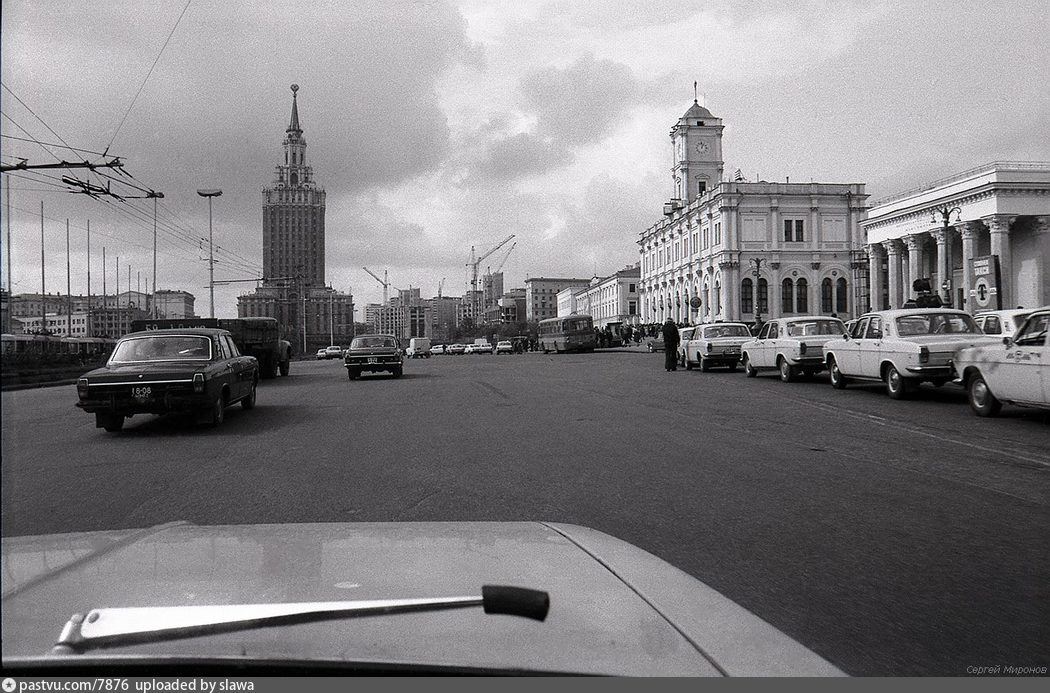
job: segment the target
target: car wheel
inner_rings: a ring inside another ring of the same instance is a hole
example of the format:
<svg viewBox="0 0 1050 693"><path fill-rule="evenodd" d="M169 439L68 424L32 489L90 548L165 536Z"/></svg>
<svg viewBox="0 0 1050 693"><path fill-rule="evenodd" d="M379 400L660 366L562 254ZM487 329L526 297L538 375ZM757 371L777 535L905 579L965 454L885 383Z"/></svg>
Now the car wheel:
<svg viewBox="0 0 1050 693"><path fill-rule="evenodd" d="M778 364L781 381L787 383L793 382L796 378L796 373L794 368L781 356L778 360Z"/></svg>
<svg viewBox="0 0 1050 693"><path fill-rule="evenodd" d="M250 410L254 408L256 404L257 388L257 383L253 382L251 386L249 394L241 401L242 407L246 410Z"/></svg>
<svg viewBox="0 0 1050 693"><path fill-rule="evenodd" d="M122 431L124 425L125 419L124 415L113 413L96 413L96 424L107 432L115 433Z"/></svg>
<svg viewBox="0 0 1050 693"><path fill-rule="evenodd" d="M832 387L836 389L844 389L847 384L847 379L840 370L834 357L830 357L828 362L829 378Z"/></svg>
<svg viewBox="0 0 1050 693"><path fill-rule="evenodd" d="M900 374L894 365L890 365L886 373L886 383L887 393L890 398L897 400L905 399L909 393L911 388Z"/></svg>
<svg viewBox="0 0 1050 693"><path fill-rule="evenodd" d="M685 370L693 370L693 363L688 357L688 353L686 353L683 358Z"/></svg>
<svg viewBox="0 0 1050 693"><path fill-rule="evenodd" d="M746 377L753 378L757 376L757 371L752 365L748 356L746 354L743 358L743 364Z"/></svg>
<svg viewBox="0 0 1050 693"><path fill-rule="evenodd" d="M701 356L699 359L700 368L701 372L709 372L711 367L708 361Z"/></svg>
<svg viewBox="0 0 1050 693"><path fill-rule="evenodd" d="M220 393L213 404L212 409L211 424L214 428L220 425L224 422L225 414L225 400L222 394Z"/></svg>
<svg viewBox="0 0 1050 693"><path fill-rule="evenodd" d="M981 375L977 374L971 378L968 384L968 397L971 408L978 415L984 417L995 416L1000 412L1002 405L1000 401L996 398Z"/></svg>
<svg viewBox="0 0 1050 693"><path fill-rule="evenodd" d="M392 370L392 372L394 377L396 378L400 378L403 374L403 366L399 366Z"/></svg>
<svg viewBox="0 0 1050 693"><path fill-rule="evenodd" d="M347 369L348 375L349 380L355 380L359 377L360 373L353 369Z"/></svg>

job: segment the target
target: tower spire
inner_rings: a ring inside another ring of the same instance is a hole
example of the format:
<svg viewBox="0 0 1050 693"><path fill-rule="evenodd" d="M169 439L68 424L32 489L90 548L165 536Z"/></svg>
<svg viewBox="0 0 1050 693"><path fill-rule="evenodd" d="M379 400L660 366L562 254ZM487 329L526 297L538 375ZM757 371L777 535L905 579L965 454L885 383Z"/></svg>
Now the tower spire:
<svg viewBox="0 0 1050 693"><path fill-rule="evenodd" d="M698 103L698 93L697 95L698 82L694 80L694 103Z"/></svg>
<svg viewBox="0 0 1050 693"><path fill-rule="evenodd" d="M287 129L287 132L294 132L301 135L302 131L299 122L297 107L297 92L300 87L296 84L291 84L291 90L293 94L293 100L290 123Z"/></svg>

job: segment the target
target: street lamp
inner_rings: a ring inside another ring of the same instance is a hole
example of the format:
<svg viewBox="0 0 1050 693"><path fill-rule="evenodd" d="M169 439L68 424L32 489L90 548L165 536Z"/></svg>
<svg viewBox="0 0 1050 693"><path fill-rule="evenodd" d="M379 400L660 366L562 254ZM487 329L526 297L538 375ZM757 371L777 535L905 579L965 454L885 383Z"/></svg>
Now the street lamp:
<svg viewBox="0 0 1050 693"><path fill-rule="evenodd" d="M156 291L157 283L156 279L157 273L157 198L164 198L164 194L160 192L151 191L147 193L146 198L151 198L154 200L153 221L153 288L151 304L151 316L154 320L158 317L156 307Z"/></svg>
<svg viewBox="0 0 1050 693"><path fill-rule="evenodd" d="M214 268L213 245L212 216L212 198L217 197L222 195L222 189L199 189L196 194L208 198L209 212L209 281L210 303L210 317L214 319Z"/></svg>
<svg viewBox="0 0 1050 693"><path fill-rule="evenodd" d="M755 284L753 296L754 300L754 307L755 321L756 325L761 324L760 295L758 285L760 278L761 270L761 266L764 261L763 258L754 257L749 259L749 263L753 266L752 272L755 277Z"/></svg>
<svg viewBox="0 0 1050 693"><path fill-rule="evenodd" d="M931 223L937 224L937 214L941 215L945 243L947 243L949 231L951 225L950 218L952 213L955 213L957 222L961 221L961 208L957 206L949 208L946 204L943 208L934 209L931 216ZM941 274L941 295L947 305L951 305L951 297L950 290L951 282L950 278L951 272L950 268L951 264L949 258L942 260L938 259L938 274ZM938 250L940 252L941 247L939 243Z"/></svg>

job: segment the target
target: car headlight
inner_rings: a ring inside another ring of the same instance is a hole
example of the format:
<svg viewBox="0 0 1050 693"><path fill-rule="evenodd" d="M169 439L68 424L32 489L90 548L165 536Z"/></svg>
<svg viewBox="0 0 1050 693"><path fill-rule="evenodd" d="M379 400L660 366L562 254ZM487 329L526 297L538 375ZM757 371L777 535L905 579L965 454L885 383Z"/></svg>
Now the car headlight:
<svg viewBox="0 0 1050 693"><path fill-rule="evenodd" d="M89 390L89 383L87 378L80 378L77 382L77 388L78 396L82 399L87 398Z"/></svg>
<svg viewBox="0 0 1050 693"><path fill-rule="evenodd" d="M919 363L924 364L928 363L930 354L928 348L925 346L921 346L919 353Z"/></svg>
<svg viewBox="0 0 1050 693"><path fill-rule="evenodd" d="M804 342L799 345L799 351L800 355L804 356L807 350L807 346Z"/></svg>
<svg viewBox="0 0 1050 693"><path fill-rule="evenodd" d="M713 351L713 345L712 343L708 343L706 346L706 350L709 354L710 353Z"/></svg>

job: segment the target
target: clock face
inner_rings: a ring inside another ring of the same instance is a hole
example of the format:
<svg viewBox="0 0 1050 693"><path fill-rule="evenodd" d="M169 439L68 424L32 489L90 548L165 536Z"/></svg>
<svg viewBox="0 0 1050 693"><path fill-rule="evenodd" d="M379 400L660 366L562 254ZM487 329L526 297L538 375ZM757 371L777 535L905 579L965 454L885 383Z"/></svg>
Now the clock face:
<svg viewBox="0 0 1050 693"><path fill-rule="evenodd" d="M702 140L697 143L695 148L697 153L704 154L709 152L710 146L706 140Z"/></svg>

